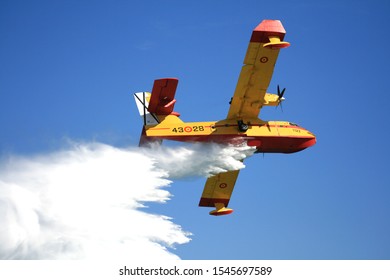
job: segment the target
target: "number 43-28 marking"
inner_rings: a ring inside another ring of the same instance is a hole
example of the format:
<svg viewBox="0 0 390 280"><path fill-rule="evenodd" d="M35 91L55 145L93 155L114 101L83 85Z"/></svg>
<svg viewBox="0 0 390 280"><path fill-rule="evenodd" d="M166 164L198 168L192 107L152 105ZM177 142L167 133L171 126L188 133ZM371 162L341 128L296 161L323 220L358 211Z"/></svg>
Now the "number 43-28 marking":
<svg viewBox="0 0 390 280"><path fill-rule="evenodd" d="M186 126L184 127L177 127L172 129L172 132L177 133L186 133L195 132L204 131L204 126Z"/></svg>

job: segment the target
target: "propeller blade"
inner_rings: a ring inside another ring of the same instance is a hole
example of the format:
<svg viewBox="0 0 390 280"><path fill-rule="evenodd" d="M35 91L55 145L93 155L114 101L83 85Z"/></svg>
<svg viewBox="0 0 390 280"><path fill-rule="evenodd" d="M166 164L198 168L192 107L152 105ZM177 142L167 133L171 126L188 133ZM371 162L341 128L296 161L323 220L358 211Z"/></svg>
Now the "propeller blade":
<svg viewBox="0 0 390 280"><path fill-rule="evenodd" d="M279 103L282 113L283 111L283 105L282 107L283 102L281 100Z"/></svg>
<svg viewBox="0 0 390 280"><path fill-rule="evenodd" d="M286 88L284 88L281 93L280 98L282 98L285 92Z"/></svg>
<svg viewBox="0 0 390 280"><path fill-rule="evenodd" d="M281 92L280 89L279 85L277 85L277 93L278 97L277 102L278 100L278 106L277 104L276 108L279 107L279 104L282 112L283 112L282 103L283 99L284 100L283 98L286 88L283 88Z"/></svg>
<svg viewBox="0 0 390 280"><path fill-rule="evenodd" d="M277 89L278 100L280 100L283 96L285 92L286 88L283 88L282 92L281 90L280 92L280 88L278 84Z"/></svg>

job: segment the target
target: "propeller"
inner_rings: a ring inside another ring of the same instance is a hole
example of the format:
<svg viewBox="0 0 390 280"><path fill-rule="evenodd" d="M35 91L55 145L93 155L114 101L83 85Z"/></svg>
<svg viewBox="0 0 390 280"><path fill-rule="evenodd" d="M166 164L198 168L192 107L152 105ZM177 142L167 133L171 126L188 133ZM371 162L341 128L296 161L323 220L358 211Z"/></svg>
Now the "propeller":
<svg viewBox="0 0 390 280"><path fill-rule="evenodd" d="M276 109L280 104L280 107L283 113L282 102L285 99L283 98L286 88L283 88L281 92L280 89L279 85L277 85L277 90L278 100L277 98L278 106L277 104Z"/></svg>

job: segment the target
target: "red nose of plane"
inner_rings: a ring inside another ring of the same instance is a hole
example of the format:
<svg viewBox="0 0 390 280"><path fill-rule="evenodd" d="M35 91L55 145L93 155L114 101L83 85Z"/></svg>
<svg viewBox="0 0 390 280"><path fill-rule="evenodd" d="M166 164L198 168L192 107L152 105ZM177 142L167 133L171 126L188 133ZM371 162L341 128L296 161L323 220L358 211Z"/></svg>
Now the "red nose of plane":
<svg viewBox="0 0 390 280"><path fill-rule="evenodd" d="M316 138L314 135L313 137L302 142L299 146L299 148L304 149L308 148L316 144Z"/></svg>
<svg viewBox="0 0 390 280"><path fill-rule="evenodd" d="M298 146L297 148L301 150L308 148L312 146L317 142L317 139L313 133L309 132L308 132L310 136L306 138L302 139L302 141Z"/></svg>

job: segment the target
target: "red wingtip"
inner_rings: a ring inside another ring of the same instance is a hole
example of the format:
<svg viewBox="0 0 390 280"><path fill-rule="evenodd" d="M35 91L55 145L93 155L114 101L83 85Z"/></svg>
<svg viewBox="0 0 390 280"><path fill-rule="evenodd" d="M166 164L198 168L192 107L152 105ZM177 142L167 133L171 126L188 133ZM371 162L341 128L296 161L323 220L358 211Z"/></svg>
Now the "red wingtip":
<svg viewBox="0 0 390 280"><path fill-rule="evenodd" d="M280 20L264 20L253 30L257 31L270 32L287 33L286 32Z"/></svg>
<svg viewBox="0 0 390 280"><path fill-rule="evenodd" d="M253 30L252 35L250 42L254 42L265 43L269 42L268 38L270 37L268 36L278 36L282 42L282 40L283 40L286 33L286 32L280 20L264 20Z"/></svg>

